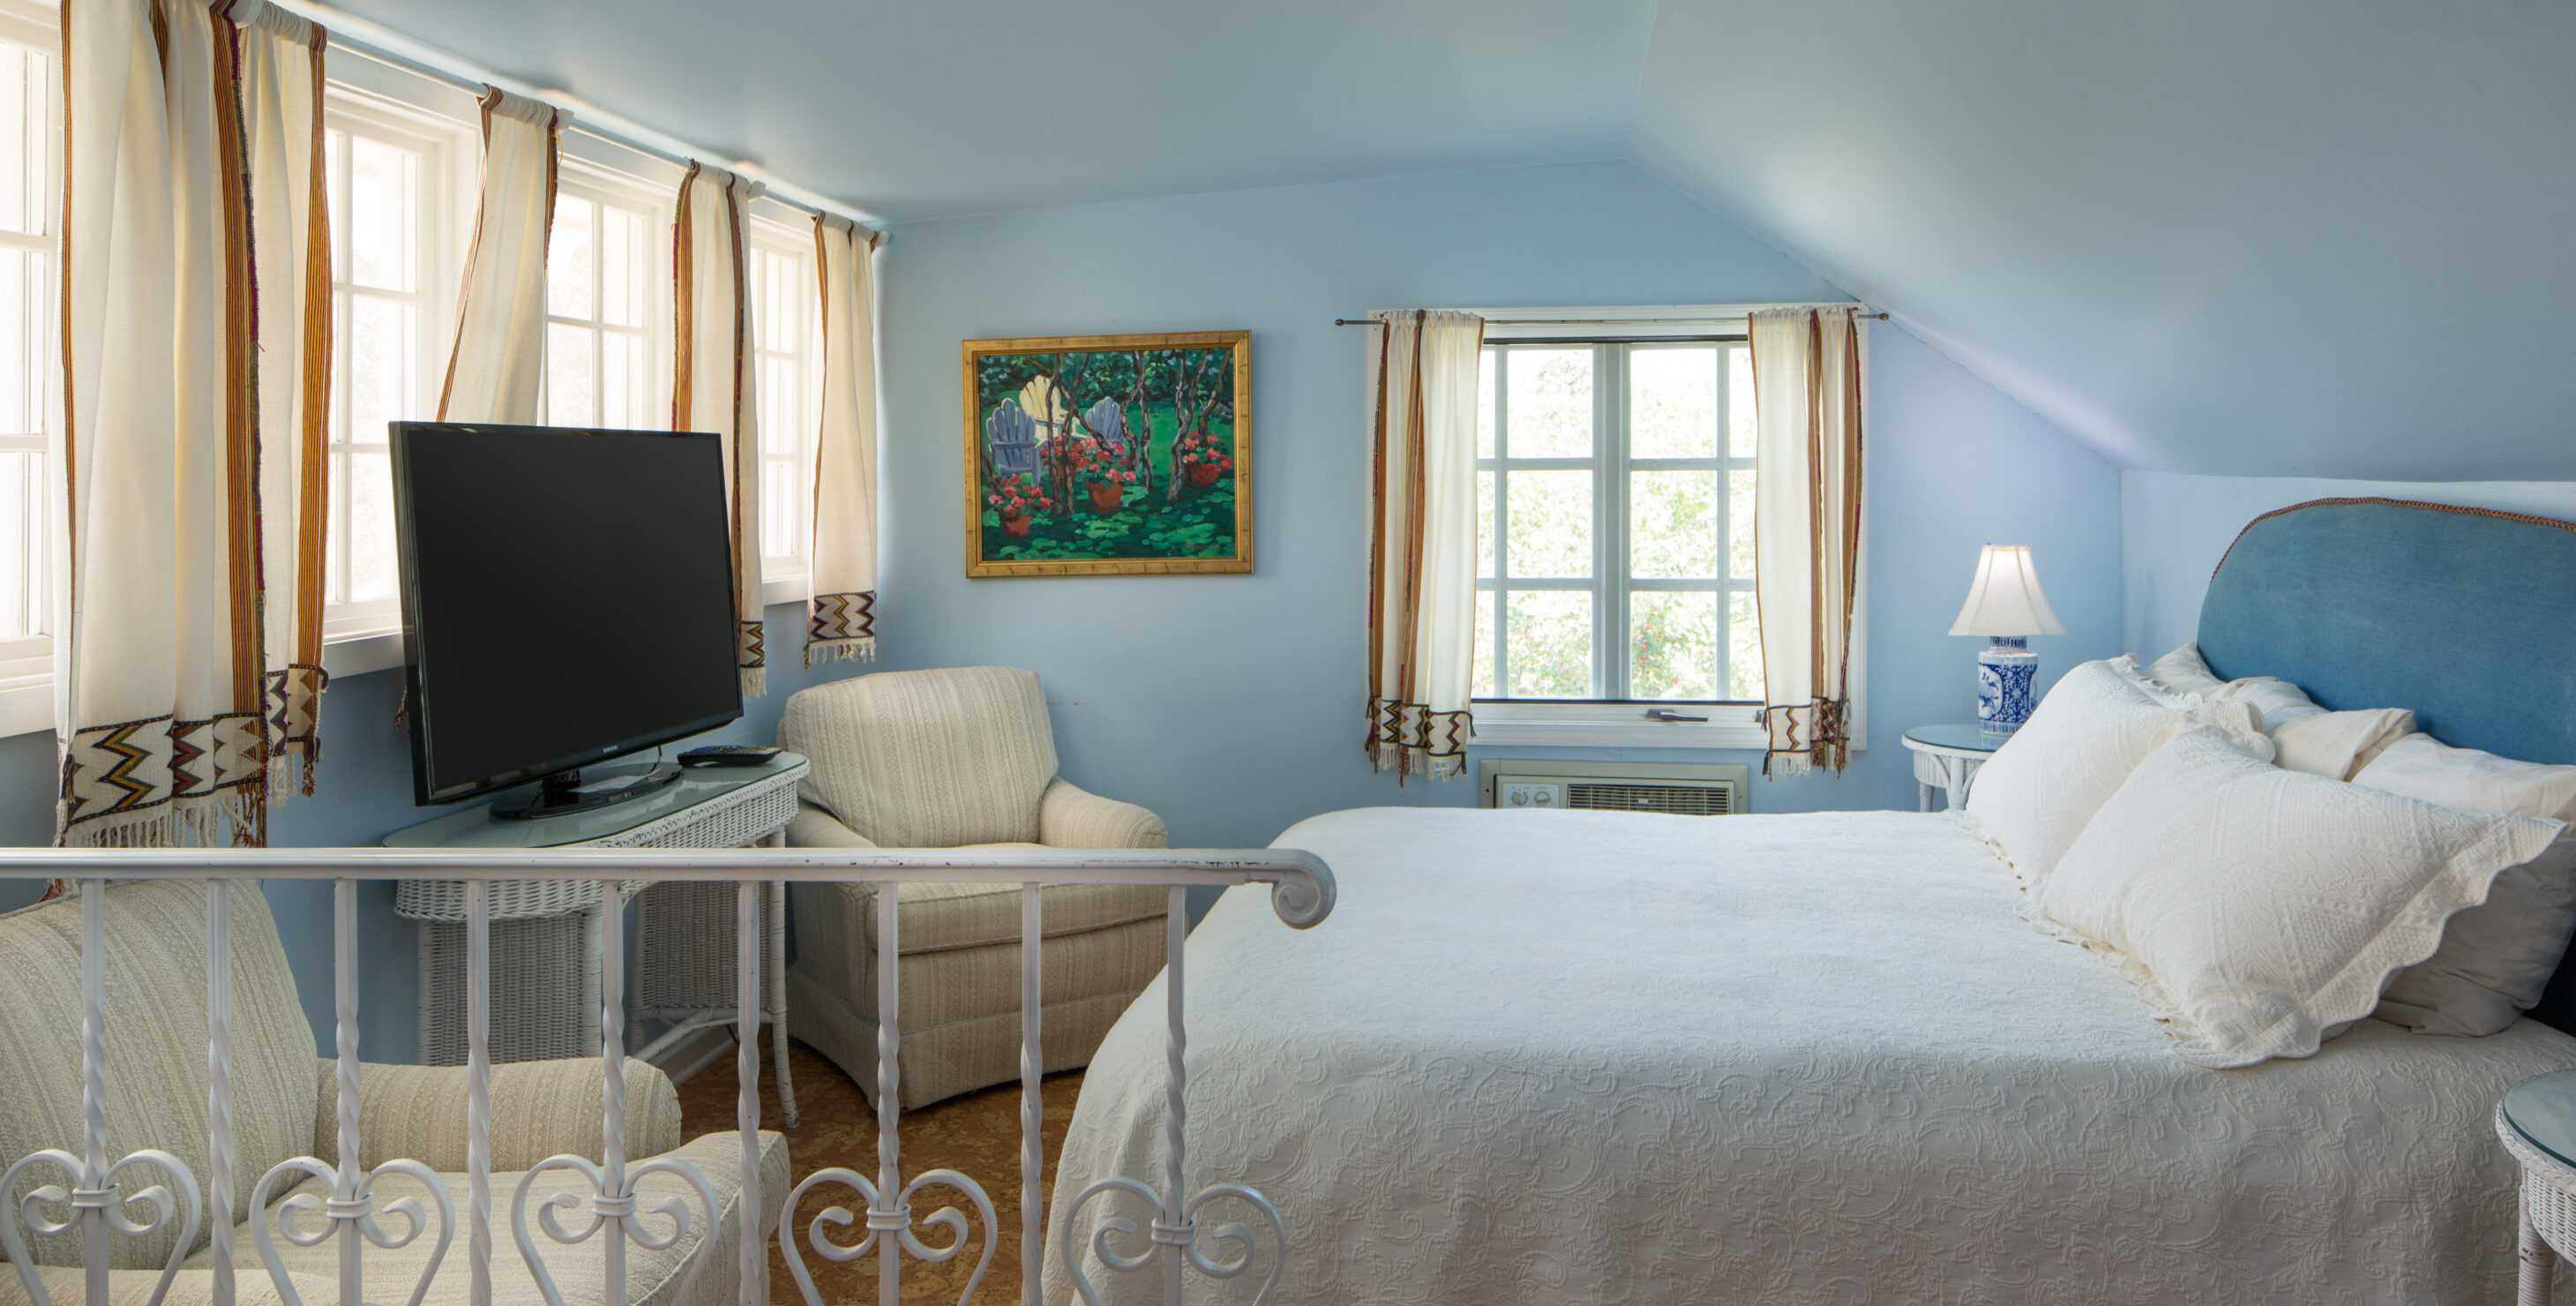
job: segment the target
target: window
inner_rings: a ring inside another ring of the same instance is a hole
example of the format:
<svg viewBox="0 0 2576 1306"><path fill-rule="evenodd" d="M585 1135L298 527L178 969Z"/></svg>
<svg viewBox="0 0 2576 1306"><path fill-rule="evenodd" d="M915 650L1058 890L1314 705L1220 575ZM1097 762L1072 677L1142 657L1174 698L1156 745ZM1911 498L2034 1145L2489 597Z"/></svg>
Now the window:
<svg viewBox="0 0 2576 1306"><path fill-rule="evenodd" d="M326 549L326 638L341 639L391 630L399 624L388 429L391 422L436 418L456 266L454 209L459 200L449 174L459 135L455 125L334 86L325 98L325 181L331 218L334 333L328 442L329 516Z"/></svg>
<svg viewBox="0 0 2576 1306"><path fill-rule="evenodd" d="M61 166L58 86L50 15L25 4L0 4L0 678L43 677L50 666L51 558L49 529L55 497L47 474L49 434L60 424L60 394L56 341L56 226Z"/></svg>
<svg viewBox="0 0 2576 1306"><path fill-rule="evenodd" d="M549 240L544 412L550 425L667 430L671 413L666 377L670 321L667 293L671 244L671 198L667 192L658 197L604 169L567 157L560 163L558 196Z"/></svg>
<svg viewBox="0 0 2576 1306"><path fill-rule="evenodd" d="M758 368L761 526L764 580L794 579L808 572L813 452L820 402L820 298L811 233L756 217L751 221L747 275Z"/></svg>
<svg viewBox="0 0 2576 1306"><path fill-rule="evenodd" d="M1548 340L1492 342L1484 349L1479 408L1479 623L1475 670L1478 699L1669 703L1750 702L1762 698L1759 620L1753 592L1754 423L1749 349L1742 339L1624 341Z"/></svg>

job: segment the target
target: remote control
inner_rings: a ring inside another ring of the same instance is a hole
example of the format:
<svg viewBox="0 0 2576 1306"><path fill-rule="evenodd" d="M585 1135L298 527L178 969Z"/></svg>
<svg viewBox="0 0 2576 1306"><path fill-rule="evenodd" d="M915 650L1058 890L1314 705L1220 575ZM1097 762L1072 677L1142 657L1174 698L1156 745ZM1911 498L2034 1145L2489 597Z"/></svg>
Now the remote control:
<svg viewBox="0 0 2576 1306"><path fill-rule="evenodd" d="M683 751L676 759L682 767L717 766L747 767L764 765L781 753L780 748L758 745L727 744L704 746Z"/></svg>

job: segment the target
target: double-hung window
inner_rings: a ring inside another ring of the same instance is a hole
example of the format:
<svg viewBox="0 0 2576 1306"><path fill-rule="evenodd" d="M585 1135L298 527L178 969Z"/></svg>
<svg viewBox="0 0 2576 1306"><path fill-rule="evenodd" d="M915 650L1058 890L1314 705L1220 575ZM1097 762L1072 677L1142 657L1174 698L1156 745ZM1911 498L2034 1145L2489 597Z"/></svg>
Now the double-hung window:
<svg viewBox="0 0 2576 1306"><path fill-rule="evenodd" d="M399 627L389 436L391 422L436 418L459 255L458 155L474 148L462 125L381 97L334 85L325 92L325 173L331 222L334 332L328 447L329 516L326 549L325 638L342 641Z"/></svg>
<svg viewBox="0 0 2576 1306"><path fill-rule="evenodd" d="M623 429L669 429L671 414L668 375L672 198L606 169L566 155L560 164L558 193L548 251L545 410L550 425Z"/></svg>
<svg viewBox="0 0 2576 1306"><path fill-rule="evenodd" d="M1506 734L1517 724L1638 723L1657 710L1745 729L1762 694L1759 614L1753 579L1753 510L1756 462L1750 355L1741 336L1641 339L1512 338L1501 326L1488 331L1479 388L1477 722L1480 736ZM1690 743L1742 743L1694 731Z"/></svg>
<svg viewBox="0 0 2576 1306"><path fill-rule="evenodd" d="M801 578L807 573L813 491L811 477L820 399L820 298L811 230L755 216L749 222L747 274L757 371L760 459L760 505L764 582L776 585L766 597L775 603L802 599Z"/></svg>
<svg viewBox="0 0 2576 1306"><path fill-rule="evenodd" d="M50 725L52 550L50 529L58 494L49 475L48 442L61 423L57 330L57 239L61 171L60 90L52 11L20 0L0 0L0 734Z"/></svg>

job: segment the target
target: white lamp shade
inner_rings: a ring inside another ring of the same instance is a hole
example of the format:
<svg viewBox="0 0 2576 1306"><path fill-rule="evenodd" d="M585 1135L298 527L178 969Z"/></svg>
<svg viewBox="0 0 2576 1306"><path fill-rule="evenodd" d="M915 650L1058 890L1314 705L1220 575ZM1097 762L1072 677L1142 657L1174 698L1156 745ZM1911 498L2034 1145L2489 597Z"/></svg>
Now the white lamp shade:
<svg viewBox="0 0 2576 1306"><path fill-rule="evenodd" d="M1949 634L1991 636L2061 635L2065 633L2042 592L2028 547L2015 545L1988 545L1983 548L1971 590Z"/></svg>

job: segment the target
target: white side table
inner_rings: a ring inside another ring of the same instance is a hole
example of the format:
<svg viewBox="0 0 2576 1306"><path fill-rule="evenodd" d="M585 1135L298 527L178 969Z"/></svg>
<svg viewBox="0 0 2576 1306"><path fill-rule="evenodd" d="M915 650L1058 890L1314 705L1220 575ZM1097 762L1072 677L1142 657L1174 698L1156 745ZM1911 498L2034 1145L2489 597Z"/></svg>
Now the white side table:
<svg viewBox="0 0 2576 1306"><path fill-rule="evenodd" d="M784 752L760 767L685 768L679 780L653 795L590 811L518 821L495 821L480 803L386 836L386 847L473 848L724 848L782 844L807 762ZM561 881L508 881L491 885L491 992L502 996L491 1011L489 1040L494 1062L597 1055L600 1046L596 884ZM629 1006L635 1017L674 1020L673 1033L632 1055L647 1056L734 1011L734 930L732 885L628 882L619 896L638 900L635 972ZM465 1058L465 892L459 881L406 881L397 889L397 912L423 923L418 994L421 1060L425 1064L461 1064ZM770 1026L784 1122L792 1130L799 1121L788 1070L784 996L785 896L783 883L764 884L763 1024Z"/></svg>
<svg viewBox="0 0 2576 1306"><path fill-rule="evenodd" d="M1933 812L1933 790L1945 792L1947 810L1963 809L1977 770L2008 737L1987 736L1976 722L1915 727L1904 732L1900 741L1912 752L1919 789L1918 811Z"/></svg>
<svg viewBox="0 0 2576 1306"><path fill-rule="evenodd" d="M2556 1261L2576 1244L2576 1070L2561 1070L2529 1078L2507 1092L2494 1116L2497 1133L2521 1168L2518 1306L2548 1306Z"/></svg>

